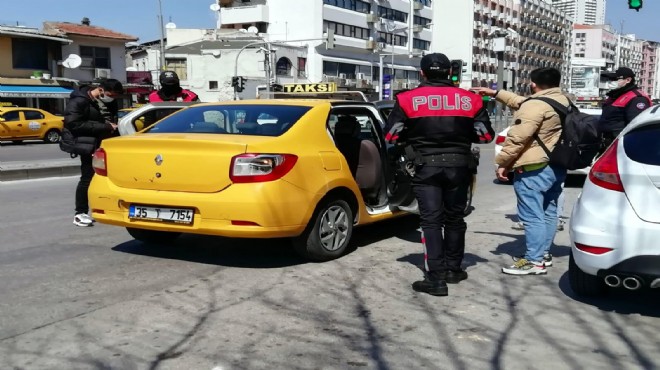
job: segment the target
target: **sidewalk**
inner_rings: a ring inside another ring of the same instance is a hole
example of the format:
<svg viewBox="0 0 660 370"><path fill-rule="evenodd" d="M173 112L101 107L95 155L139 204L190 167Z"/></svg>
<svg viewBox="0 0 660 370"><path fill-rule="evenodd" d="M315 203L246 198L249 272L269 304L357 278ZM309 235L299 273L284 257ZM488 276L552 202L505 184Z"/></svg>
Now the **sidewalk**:
<svg viewBox="0 0 660 370"><path fill-rule="evenodd" d="M74 176L80 174L80 162L78 158L69 158L67 159L54 159L42 160L20 161L6 161L0 162L0 182L44 178L53 177Z"/></svg>

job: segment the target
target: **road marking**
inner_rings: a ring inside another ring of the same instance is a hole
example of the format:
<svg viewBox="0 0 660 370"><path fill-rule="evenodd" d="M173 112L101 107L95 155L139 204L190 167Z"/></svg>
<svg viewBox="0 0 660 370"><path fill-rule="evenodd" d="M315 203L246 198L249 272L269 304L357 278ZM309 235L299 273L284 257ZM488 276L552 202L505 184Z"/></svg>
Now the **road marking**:
<svg viewBox="0 0 660 370"><path fill-rule="evenodd" d="M74 175L72 176L49 177L42 178L30 179L23 180L1 181L0 182L0 186L18 185L27 183L42 182L62 180L68 180L81 177L78 175Z"/></svg>

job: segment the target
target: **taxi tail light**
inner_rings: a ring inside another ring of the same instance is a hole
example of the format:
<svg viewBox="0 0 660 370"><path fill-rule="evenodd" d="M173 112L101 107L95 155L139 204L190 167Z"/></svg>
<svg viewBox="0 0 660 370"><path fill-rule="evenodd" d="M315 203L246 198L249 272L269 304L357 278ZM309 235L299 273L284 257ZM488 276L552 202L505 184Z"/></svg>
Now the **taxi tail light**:
<svg viewBox="0 0 660 370"><path fill-rule="evenodd" d="M105 151L101 148L96 151L93 156L92 162L92 166L96 174L103 176L107 176L107 156Z"/></svg>
<svg viewBox="0 0 660 370"><path fill-rule="evenodd" d="M624 192L624 190L619 173L618 166L617 154L618 140L615 140L599 159L594 163L589 173L589 178L592 183L603 188L615 191Z"/></svg>
<svg viewBox="0 0 660 370"><path fill-rule="evenodd" d="M500 145L505 142L506 136L500 135L499 135L496 138L495 143L496 145Z"/></svg>
<svg viewBox="0 0 660 370"><path fill-rule="evenodd" d="M291 154L262 154L248 153L235 156L232 158L230 174L231 181L235 183L244 183L267 182L277 180L283 177L293 168L297 161L298 157Z"/></svg>

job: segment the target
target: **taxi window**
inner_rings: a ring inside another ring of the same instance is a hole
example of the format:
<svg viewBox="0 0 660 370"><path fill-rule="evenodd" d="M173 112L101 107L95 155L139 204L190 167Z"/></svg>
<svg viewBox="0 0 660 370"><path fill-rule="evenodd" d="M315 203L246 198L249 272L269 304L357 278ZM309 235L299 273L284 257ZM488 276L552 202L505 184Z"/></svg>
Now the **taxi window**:
<svg viewBox="0 0 660 370"><path fill-rule="evenodd" d="M16 121L20 120L19 113L18 111L10 111L3 114L2 117L3 118L8 122L12 121Z"/></svg>
<svg viewBox="0 0 660 370"><path fill-rule="evenodd" d="M23 111L24 115L26 120L35 120L44 119L44 115L41 113L37 111Z"/></svg>
<svg viewBox="0 0 660 370"><path fill-rule="evenodd" d="M333 137L334 137L334 127L340 116L346 115L354 117L360 125L360 139L372 141L378 145L378 141L376 138L376 132L374 128L374 118L369 112L363 109L356 110L352 108L350 111L341 109L337 109L329 115L328 122L328 126Z"/></svg>
<svg viewBox="0 0 660 370"><path fill-rule="evenodd" d="M312 107L273 105L216 105L209 106L190 107L165 118L154 125L147 133L209 133L266 136L280 136L296 123Z"/></svg>

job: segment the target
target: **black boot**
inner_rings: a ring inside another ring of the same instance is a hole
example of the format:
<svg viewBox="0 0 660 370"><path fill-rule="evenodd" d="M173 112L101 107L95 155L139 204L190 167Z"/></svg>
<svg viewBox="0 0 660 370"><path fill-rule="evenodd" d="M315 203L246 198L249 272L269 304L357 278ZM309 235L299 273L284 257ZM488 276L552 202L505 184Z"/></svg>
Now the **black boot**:
<svg viewBox="0 0 660 370"><path fill-rule="evenodd" d="M457 284L461 281L465 280L469 277L468 276L467 272L463 270L448 270L445 276L445 279L447 283L452 284Z"/></svg>
<svg viewBox="0 0 660 370"><path fill-rule="evenodd" d="M448 288L446 282L433 274L434 273L430 273L421 281L417 281L412 284L412 287L414 291L426 293L435 296L448 296Z"/></svg>

